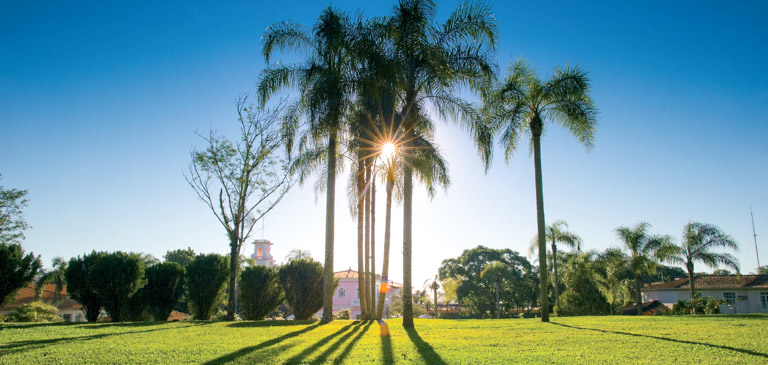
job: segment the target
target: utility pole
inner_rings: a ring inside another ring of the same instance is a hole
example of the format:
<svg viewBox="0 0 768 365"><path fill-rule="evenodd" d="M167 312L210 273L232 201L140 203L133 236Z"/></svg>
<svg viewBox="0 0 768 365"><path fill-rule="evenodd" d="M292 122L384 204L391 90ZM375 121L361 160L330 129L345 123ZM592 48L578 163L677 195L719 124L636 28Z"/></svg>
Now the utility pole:
<svg viewBox="0 0 768 365"><path fill-rule="evenodd" d="M757 243L756 239L756 235L754 221L754 216L752 211L752 207L750 205L750 211L752 223L753 233L753 237L755 246L757 263L758 267L757 273L759 274L760 266L759 256Z"/></svg>

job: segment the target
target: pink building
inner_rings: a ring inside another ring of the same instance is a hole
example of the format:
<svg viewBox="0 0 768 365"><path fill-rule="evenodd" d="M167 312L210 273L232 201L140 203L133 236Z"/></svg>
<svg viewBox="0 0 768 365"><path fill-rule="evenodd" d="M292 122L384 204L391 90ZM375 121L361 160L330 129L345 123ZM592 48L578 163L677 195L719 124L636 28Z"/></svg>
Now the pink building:
<svg viewBox="0 0 768 365"><path fill-rule="evenodd" d="M356 319L361 314L360 305L360 301L358 291L358 273L350 269L348 270L335 272L334 276L339 282L338 286L334 294L333 303L333 311L336 312L342 310L349 309L351 313L351 318ZM400 295L402 288L402 284L389 281L387 295L386 293L383 318L388 318L389 308L393 297ZM376 282L377 301L379 294L381 277L377 275ZM322 317L322 310L317 314Z"/></svg>

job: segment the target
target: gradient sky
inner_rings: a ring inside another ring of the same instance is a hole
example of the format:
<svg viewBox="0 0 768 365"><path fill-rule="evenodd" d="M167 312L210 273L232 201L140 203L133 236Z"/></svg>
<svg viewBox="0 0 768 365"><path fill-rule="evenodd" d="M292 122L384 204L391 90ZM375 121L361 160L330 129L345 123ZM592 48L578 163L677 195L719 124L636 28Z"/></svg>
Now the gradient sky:
<svg viewBox="0 0 768 365"><path fill-rule="evenodd" d="M41 255L47 267L56 254L67 258L97 249L148 252L160 258L169 249L191 247L198 252L229 252L224 230L183 179L192 148L203 144L194 132L212 129L236 137L234 98L253 89L264 62L260 52L260 36L273 21L290 20L310 26L328 3L320 1L170 3L164 2L53 2L1 0L0 9L0 185L30 190L25 217L31 227L23 248ZM679 240L682 227L691 220L717 224L739 242L742 272L755 271L756 263L749 209L753 206L762 262L768 264L768 77L765 71L768 33L768 3L761 1L644 1L640 2L498 1L493 6L499 26L498 62L502 70L518 57L527 58L544 78L558 65L578 64L591 72L594 99L600 112L594 151L588 152L562 129L550 127L542 143L546 219L565 219L584 240L584 248L600 250L619 244L613 229L647 220L655 233L671 234ZM420 187L414 200L414 288L436 273L441 261L478 245L512 249L526 255L529 241L536 231L533 162L525 144L507 165L499 152L490 171L485 174L468 136L451 121L439 122L436 139L449 162L453 184L430 201ZM312 183L292 190L253 237L274 241L273 253L280 262L292 248L308 250L320 261L324 250L324 195L315 196ZM341 183L337 192L336 271L356 266L356 233ZM402 280L402 210L394 208L391 279ZM364 6L359 1L334 1L332 5L352 13L359 9L367 16L386 16L394 4L391 0ZM437 19L443 21L459 2L441 1Z"/></svg>

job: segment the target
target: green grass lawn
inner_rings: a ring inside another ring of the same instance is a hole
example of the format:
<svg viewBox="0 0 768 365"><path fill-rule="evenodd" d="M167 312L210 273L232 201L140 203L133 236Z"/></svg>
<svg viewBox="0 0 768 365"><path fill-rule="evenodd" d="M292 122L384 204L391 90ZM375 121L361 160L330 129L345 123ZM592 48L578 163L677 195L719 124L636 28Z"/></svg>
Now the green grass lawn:
<svg viewBox="0 0 768 365"><path fill-rule="evenodd" d="M279 321L253 322L202 322L118 324L0 324L0 364L72 363L281 363L520 363L525 362L568 363L768 363L768 315L743 316L681 317L676 316L552 318L552 323L546 324L534 319L480 320L416 320L416 330L405 330L398 320L389 320L391 336L381 338L377 323L354 321L337 321L327 325L309 322Z"/></svg>

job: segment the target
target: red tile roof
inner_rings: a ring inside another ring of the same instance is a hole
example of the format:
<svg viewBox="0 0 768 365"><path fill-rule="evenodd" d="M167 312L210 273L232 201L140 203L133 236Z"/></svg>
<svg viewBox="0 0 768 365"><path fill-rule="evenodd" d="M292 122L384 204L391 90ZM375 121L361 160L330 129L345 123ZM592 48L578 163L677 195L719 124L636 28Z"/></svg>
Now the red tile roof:
<svg viewBox="0 0 768 365"><path fill-rule="evenodd" d="M13 302L10 303L5 306L0 307L0 311L14 310L22 304L28 303L34 301L35 295L35 283L31 283L19 290ZM82 305L66 296L66 287L65 285L60 293L59 310L73 309L78 309L82 308ZM46 284L41 293L41 300L48 303L52 302L55 289L55 284Z"/></svg>
<svg viewBox="0 0 768 365"><path fill-rule="evenodd" d="M750 288L768 288L768 275L699 275L694 278L695 282L696 289L727 289ZM690 289L689 278L681 278L669 282L648 284L642 289L651 290L676 289Z"/></svg>

